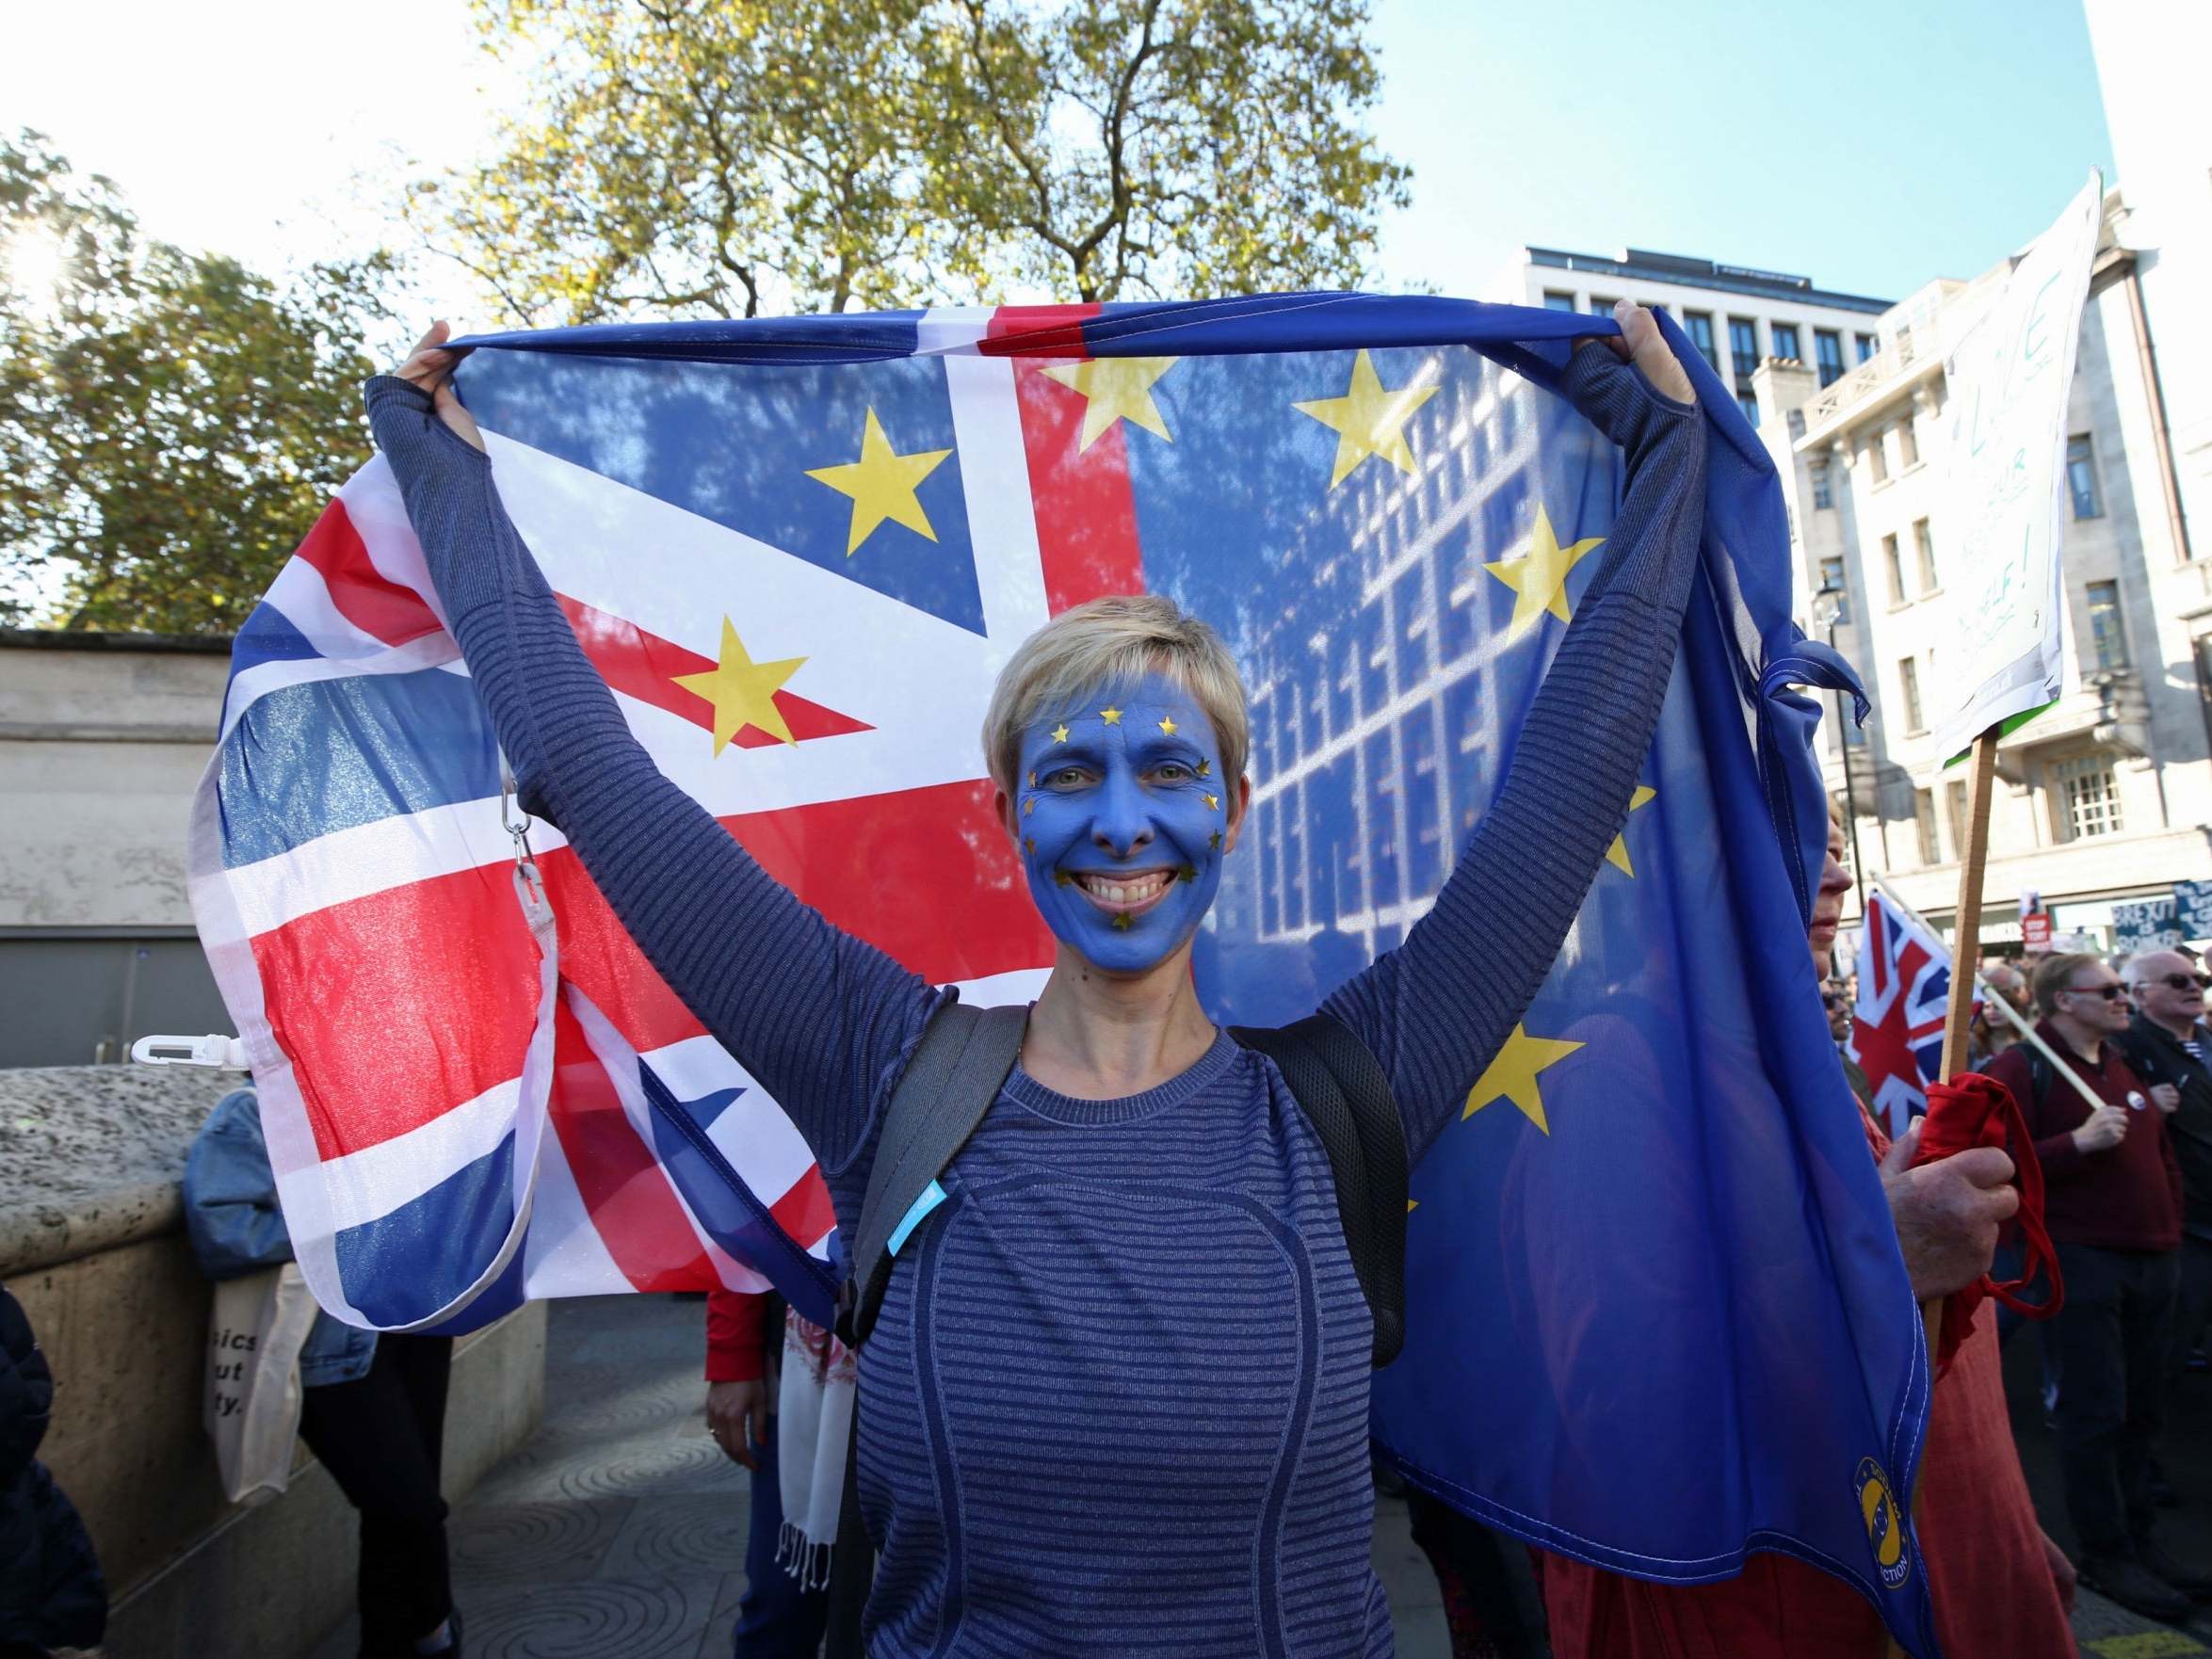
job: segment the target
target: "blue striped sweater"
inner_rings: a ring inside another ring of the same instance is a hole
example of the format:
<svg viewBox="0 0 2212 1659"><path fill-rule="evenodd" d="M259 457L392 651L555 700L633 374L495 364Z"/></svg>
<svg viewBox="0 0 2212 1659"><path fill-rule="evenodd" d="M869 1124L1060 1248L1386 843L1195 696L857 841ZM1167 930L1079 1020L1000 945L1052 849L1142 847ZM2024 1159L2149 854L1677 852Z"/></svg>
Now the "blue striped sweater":
<svg viewBox="0 0 2212 1659"><path fill-rule="evenodd" d="M1371 1326L1340 1228L1326 1155L1272 1063L1220 1036L1192 1069L1140 1096L1070 1099L1017 1071L944 1180L948 1198L905 1246L861 1368L860 1492L880 1561L864 1624L870 1659L1246 1654L1320 1659L1391 1652L1389 1610L1369 1561L1372 1506L1366 1442ZM943 993L829 924L763 872L705 811L659 774L586 657L498 499L489 460L442 426L415 388L380 377L367 402L453 629L523 790L562 829L629 931L697 1016L783 1104L816 1153L848 1237L865 1191L881 1109ZM1512 767L1429 915L1393 950L1328 1000L1387 1068L1415 1157L1449 1119L1537 990L1625 812L1664 695L1702 524L1704 424L1601 347L1584 347L1567 372L1569 396L1627 453L1623 507L1529 716Z"/></svg>

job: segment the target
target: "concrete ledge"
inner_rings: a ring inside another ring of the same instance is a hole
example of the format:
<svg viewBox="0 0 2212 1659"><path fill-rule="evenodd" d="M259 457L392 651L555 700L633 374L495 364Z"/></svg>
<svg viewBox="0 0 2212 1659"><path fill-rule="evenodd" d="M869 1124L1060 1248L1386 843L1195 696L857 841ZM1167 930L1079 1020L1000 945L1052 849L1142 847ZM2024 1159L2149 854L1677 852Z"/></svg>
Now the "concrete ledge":
<svg viewBox="0 0 2212 1659"><path fill-rule="evenodd" d="M0 1070L0 1278L11 1278L174 1230L182 1225L177 1185L191 1140L220 1096L245 1082L241 1074L196 1067L121 1066Z"/></svg>
<svg viewBox="0 0 2212 1659"><path fill-rule="evenodd" d="M24 1305L57 1378L53 1422L40 1454L86 1518L114 1599L107 1659L155 1659L202 1654L305 1655L348 1612L353 1597L356 1519L327 1473L299 1448L289 1490L257 1509L237 1510L225 1503L201 1418L211 1292L183 1235L177 1182L190 1143L216 1101L242 1078L206 1069L120 1067L0 1071L0 1274ZM444 1442L445 1490L455 1498L533 1431L542 1408L545 1313L536 1304L457 1345Z"/></svg>

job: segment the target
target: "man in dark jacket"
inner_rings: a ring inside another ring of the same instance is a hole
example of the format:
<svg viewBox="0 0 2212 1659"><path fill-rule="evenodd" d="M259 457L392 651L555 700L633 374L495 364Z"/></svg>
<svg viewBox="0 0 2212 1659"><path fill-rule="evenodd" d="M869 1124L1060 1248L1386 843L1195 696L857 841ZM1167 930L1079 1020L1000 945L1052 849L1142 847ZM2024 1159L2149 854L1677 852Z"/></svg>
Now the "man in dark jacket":
<svg viewBox="0 0 2212 1659"><path fill-rule="evenodd" d="M0 1287L0 1659L42 1655L54 1648L92 1648L103 1638L106 1615L106 1590L90 1540L75 1509L34 1456L48 1425L54 1381L22 1307Z"/></svg>
<svg viewBox="0 0 2212 1659"><path fill-rule="evenodd" d="M2164 950L2139 954L2125 965L2135 1008L2129 1030L2115 1040L2144 1082L2174 1088L2174 1103L2164 1122L2182 1170L2184 1189L2183 1242L2174 1360L2177 1363L2202 1338L2212 1311L2212 1028L2204 1023L2204 993L2212 979L2179 951Z"/></svg>

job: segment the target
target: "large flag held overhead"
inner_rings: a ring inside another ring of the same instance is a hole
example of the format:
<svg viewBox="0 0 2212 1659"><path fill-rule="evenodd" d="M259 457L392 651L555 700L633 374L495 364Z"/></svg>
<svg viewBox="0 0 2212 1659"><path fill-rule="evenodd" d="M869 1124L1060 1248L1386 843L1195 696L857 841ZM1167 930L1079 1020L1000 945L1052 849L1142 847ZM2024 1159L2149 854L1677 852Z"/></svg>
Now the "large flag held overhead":
<svg viewBox="0 0 2212 1659"><path fill-rule="evenodd" d="M1200 991L1217 1020L1267 1024L1300 1016L1423 913L1493 794L1617 507L1620 458L1554 390L1579 317L1441 299L1310 295L1178 305L957 312L564 330L482 338L458 376L513 516L642 742L765 865L832 921L982 1001L1033 996L1053 951L993 810L977 733L999 665L1050 614L1107 592L1164 591L1222 631L1252 690L1254 817L1199 942ZM1683 652L1636 803L1546 985L1413 1181L1406 1355L1377 1377L1377 1433L1413 1480L1548 1548L1650 1577L1699 1582L1732 1575L1749 1548L1784 1549L1839 1572L1877 1601L1912 1652L1934 1652L1909 1501L1929 1395L1927 1354L1879 1183L1827 1038L1803 929L1827 824L1803 684L1849 684L1790 623L1786 530L1777 480L1730 395L1668 325L1703 399L1712 441L1706 537ZM286 1215L315 1293L343 1318L384 1328L481 1322L527 1297L773 1280L805 1310L825 1306L832 1221L819 1177L782 1113L654 975L550 825L532 826L530 879L502 827L501 765L380 461L357 475L244 629L193 841L200 928L254 1062Z"/></svg>
<svg viewBox="0 0 2212 1659"><path fill-rule="evenodd" d="M1941 1077L1942 1049L1951 974L1950 950L1915 916L1878 888L1867 895L1856 960L1857 990L1849 1052L1867 1076L1877 1115L1892 1138L1902 1136L1913 1119L1928 1112L1928 1085Z"/></svg>

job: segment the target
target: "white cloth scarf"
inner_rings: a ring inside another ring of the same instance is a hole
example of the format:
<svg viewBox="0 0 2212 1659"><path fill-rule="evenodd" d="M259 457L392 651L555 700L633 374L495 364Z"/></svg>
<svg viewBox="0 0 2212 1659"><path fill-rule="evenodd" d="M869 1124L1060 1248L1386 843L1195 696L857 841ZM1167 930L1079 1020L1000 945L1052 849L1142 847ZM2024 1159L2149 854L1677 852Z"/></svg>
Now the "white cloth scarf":
<svg viewBox="0 0 2212 1659"><path fill-rule="evenodd" d="M856 1365L853 1354L831 1332L786 1310L782 1372L778 1396L777 1440L780 1493L783 1519L777 1562L806 1589L828 1584L832 1547L836 1539L856 1393Z"/></svg>

